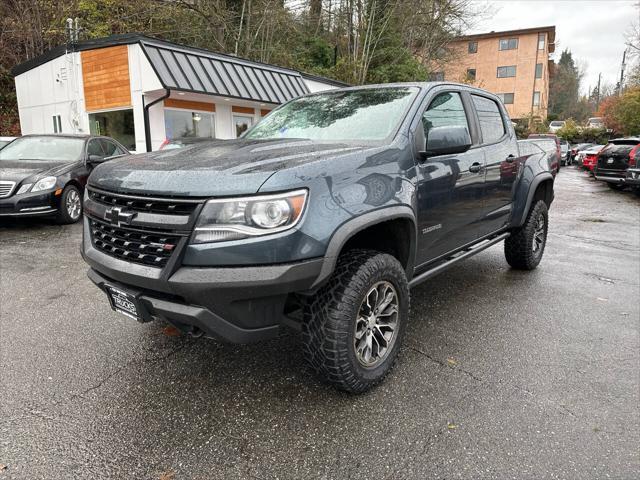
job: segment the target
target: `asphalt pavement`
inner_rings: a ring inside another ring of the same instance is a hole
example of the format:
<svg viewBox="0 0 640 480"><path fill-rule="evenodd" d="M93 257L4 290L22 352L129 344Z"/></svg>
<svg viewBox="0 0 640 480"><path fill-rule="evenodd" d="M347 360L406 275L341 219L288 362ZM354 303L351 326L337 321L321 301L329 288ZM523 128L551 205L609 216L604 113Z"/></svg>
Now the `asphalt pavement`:
<svg viewBox="0 0 640 480"><path fill-rule="evenodd" d="M86 277L87 268L79 256L80 225L61 227L41 219L0 223L0 480L11 479L329 479L556 479L634 479L640 471L640 200L629 192L614 192L574 168L563 168L557 179L546 253L538 270L526 273L509 269L500 246L493 247L413 289L410 325L397 367L382 385L361 397L340 393L317 381L305 368L296 332L262 344L240 346L178 336L163 323L139 324L110 310L106 297Z"/></svg>

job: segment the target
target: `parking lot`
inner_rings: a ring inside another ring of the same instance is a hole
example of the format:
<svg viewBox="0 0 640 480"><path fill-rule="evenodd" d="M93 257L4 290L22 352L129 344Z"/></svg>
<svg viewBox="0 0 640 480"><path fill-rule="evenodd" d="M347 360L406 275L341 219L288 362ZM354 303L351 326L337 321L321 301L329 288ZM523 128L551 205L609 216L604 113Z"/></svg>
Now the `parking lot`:
<svg viewBox="0 0 640 480"><path fill-rule="evenodd" d="M639 326L640 250L639 201L631 192L614 192L574 168L564 168L556 179L556 199L551 209L548 245L540 268L530 273L509 270L500 247L494 247L414 289L411 323L397 368L380 387L360 397L339 393L315 380L305 368L296 333L285 332L279 340L247 346L223 345L210 340L179 337L165 325L154 323L141 325L111 311L104 295L86 278L86 267L79 255L81 228L79 224L63 227L37 220L6 223L0 228L0 460L0 479L79 478L203 479L232 478L638 478L640 436L640 348Z"/></svg>

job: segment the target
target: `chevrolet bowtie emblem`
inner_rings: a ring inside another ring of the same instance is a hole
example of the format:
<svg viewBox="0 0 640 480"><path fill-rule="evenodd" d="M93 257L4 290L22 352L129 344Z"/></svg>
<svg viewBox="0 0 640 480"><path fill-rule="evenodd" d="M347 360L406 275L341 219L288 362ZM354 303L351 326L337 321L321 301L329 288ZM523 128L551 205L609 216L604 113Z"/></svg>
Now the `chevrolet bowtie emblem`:
<svg viewBox="0 0 640 480"><path fill-rule="evenodd" d="M105 211L104 218L107 222L117 226L126 225L130 225L133 219L137 216L137 212L123 210L123 208L119 207L110 207Z"/></svg>

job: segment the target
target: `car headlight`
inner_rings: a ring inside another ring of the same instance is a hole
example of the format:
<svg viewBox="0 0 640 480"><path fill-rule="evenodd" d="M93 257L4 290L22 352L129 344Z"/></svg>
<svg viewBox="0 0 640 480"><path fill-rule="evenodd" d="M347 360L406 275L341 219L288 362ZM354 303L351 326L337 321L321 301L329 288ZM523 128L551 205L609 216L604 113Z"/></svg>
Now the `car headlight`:
<svg viewBox="0 0 640 480"><path fill-rule="evenodd" d="M28 184L23 184L16 193L16 195L18 195L26 193L29 191L33 184L31 183L26 183Z"/></svg>
<svg viewBox="0 0 640 480"><path fill-rule="evenodd" d="M56 177L50 176L52 177L45 177L36 182L32 188L31 192L34 192L52 189L55 185L57 181Z"/></svg>
<svg viewBox="0 0 640 480"><path fill-rule="evenodd" d="M299 222L305 207L307 196L307 190L298 190L279 194L227 199L216 199L207 201L199 215L191 242L196 244L234 240L280 232L292 228Z"/></svg>

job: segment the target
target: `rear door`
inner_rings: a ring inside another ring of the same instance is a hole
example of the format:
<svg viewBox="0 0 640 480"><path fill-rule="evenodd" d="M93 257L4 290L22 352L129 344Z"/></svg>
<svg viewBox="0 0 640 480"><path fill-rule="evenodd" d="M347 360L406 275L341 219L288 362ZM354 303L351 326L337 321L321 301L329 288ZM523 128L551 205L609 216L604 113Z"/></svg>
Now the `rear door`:
<svg viewBox="0 0 640 480"><path fill-rule="evenodd" d="M418 170L418 194L417 199L419 230L418 255L417 265L426 263L475 240L482 210L482 192L484 180L484 155L482 149L473 147L466 152L459 154L441 155L417 160ZM473 115L469 100L462 91L449 87L442 87L430 99L421 117L421 123L416 134L423 146L431 128L443 126L465 126L471 133L471 138L476 137L475 128L471 128Z"/></svg>
<svg viewBox="0 0 640 480"><path fill-rule="evenodd" d="M508 125L508 118L498 102L489 97L473 94L471 96L479 123L481 139L481 148L484 152L486 164L484 175L484 184L482 192L482 207L481 223L479 229L479 236L484 236L494 232L505 226L509 221L512 205L513 189L518 173L518 150L517 141L512 129Z"/></svg>

